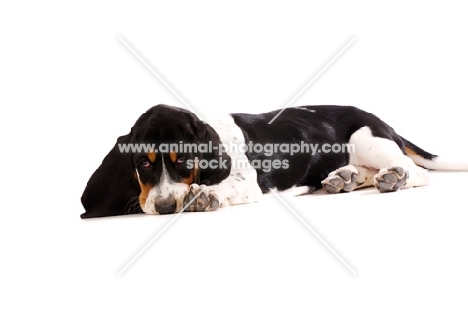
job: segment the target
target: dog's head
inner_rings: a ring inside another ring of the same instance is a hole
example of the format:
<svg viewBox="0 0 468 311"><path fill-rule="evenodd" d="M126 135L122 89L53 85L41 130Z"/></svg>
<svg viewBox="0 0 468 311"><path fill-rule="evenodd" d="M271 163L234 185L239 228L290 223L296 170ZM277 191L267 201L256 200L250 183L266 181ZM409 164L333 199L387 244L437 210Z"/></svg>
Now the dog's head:
<svg viewBox="0 0 468 311"><path fill-rule="evenodd" d="M213 128L199 120L193 113L183 109L163 105L159 105L150 109L139 118L128 135L120 137L114 147L104 159L102 163L89 180L81 199L86 212L80 216L86 218L130 214L144 212L148 214L166 214L182 211L184 198L188 192L190 184L194 183L207 185L218 184L230 174L230 157L216 148L199 148L200 145L220 146L220 137ZM210 161L223 161L225 165L203 166L197 165L201 160Z"/></svg>

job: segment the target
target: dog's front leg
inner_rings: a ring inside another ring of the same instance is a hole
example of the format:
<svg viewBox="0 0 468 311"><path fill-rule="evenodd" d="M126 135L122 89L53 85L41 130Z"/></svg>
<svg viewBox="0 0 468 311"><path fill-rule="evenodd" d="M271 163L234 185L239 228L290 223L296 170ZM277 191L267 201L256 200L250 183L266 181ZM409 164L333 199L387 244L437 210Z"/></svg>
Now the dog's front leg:
<svg viewBox="0 0 468 311"><path fill-rule="evenodd" d="M232 170L229 176L219 184L207 186L205 185L192 184L187 195L185 196L183 206L186 207L184 211L213 211L221 207L240 204L252 203L260 200L262 196L262 192L257 183L256 172L253 168L249 169Z"/></svg>

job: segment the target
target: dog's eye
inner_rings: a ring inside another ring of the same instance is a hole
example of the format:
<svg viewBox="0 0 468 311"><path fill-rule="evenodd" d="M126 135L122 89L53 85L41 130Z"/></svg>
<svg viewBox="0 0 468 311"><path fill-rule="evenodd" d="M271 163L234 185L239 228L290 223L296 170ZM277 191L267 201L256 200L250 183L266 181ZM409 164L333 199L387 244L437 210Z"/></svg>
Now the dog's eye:
<svg viewBox="0 0 468 311"><path fill-rule="evenodd" d="M176 162L176 164L180 165L181 164L185 162L186 158L184 157L179 157Z"/></svg>
<svg viewBox="0 0 468 311"><path fill-rule="evenodd" d="M146 169L151 168L151 163L147 160L145 160L141 162L140 165L141 167Z"/></svg>

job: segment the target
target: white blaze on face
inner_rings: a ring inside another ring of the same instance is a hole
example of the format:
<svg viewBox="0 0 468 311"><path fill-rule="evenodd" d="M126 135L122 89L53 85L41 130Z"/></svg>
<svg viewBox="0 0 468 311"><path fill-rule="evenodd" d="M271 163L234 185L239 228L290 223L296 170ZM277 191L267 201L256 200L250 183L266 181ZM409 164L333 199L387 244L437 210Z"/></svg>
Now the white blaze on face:
<svg viewBox="0 0 468 311"><path fill-rule="evenodd" d="M175 201L177 204L176 212L182 211L183 207L183 202L186 195L189 191L189 187L187 184L176 182L171 178L168 172L165 164L164 157L161 157L163 162L161 175L158 184L151 188L149 191L144 205L140 206L145 214L158 214L155 208L156 205L168 205L173 204ZM137 173L138 179L139 179L138 171Z"/></svg>

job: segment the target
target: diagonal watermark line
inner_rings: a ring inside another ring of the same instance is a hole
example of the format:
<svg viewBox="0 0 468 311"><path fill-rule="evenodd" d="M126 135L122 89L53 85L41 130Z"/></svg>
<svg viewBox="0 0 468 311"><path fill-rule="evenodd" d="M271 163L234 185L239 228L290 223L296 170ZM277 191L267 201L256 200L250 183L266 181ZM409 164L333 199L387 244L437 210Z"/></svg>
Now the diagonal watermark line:
<svg viewBox="0 0 468 311"><path fill-rule="evenodd" d="M149 242L131 259L120 271L117 275L118 276L119 276L137 259L154 241L172 224L187 208L193 202L207 189L203 187L200 191L196 196L185 205L183 209L166 224Z"/></svg>
<svg viewBox="0 0 468 311"><path fill-rule="evenodd" d="M185 107L193 113L202 121L204 121L189 104L176 92L147 62L124 40L121 36L118 36L119 40L141 61L150 71L154 75L176 96L185 106Z"/></svg>
<svg viewBox="0 0 468 311"><path fill-rule="evenodd" d="M354 41L357 37L353 37L332 59L307 83L286 105L286 106L273 117L268 124L269 124L273 123L275 119L299 97L323 72L345 51Z"/></svg>
<svg viewBox="0 0 468 311"><path fill-rule="evenodd" d="M271 193L273 193L283 205L287 207L300 222L321 242L338 260L351 272L355 275L357 275L357 274L344 259L341 258L328 244L325 240L316 233L314 229L309 226L289 205L281 198L275 190L271 189L270 188Z"/></svg>

